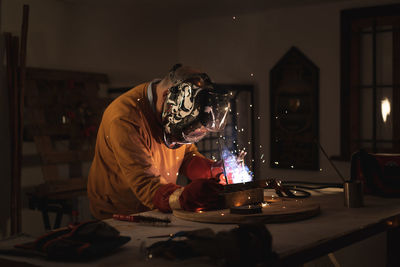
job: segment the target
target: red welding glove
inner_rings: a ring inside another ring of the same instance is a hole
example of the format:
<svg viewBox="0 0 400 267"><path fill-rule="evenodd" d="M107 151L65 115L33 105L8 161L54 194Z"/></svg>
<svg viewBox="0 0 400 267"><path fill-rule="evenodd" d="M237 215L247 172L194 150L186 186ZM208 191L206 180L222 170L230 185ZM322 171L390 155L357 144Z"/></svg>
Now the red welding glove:
<svg viewBox="0 0 400 267"><path fill-rule="evenodd" d="M223 197L220 195L223 190L223 186L215 179L198 179L193 181L185 187L181 194L179 198L179 202L182 209L189 211L211 210L223 208Z"/></svg>
<svg viewBox="0 0 400 267"><path fill-rule="evenodd" d="M189 211L209 210L221 208L223 207L223 198L220 194L224 187L215 179L198 179L193 181L185 187L180 187L176 185L172 184L163 185L156 193L153 199L154 206L163 212L169 212L175 209L181 209Z"/></svg>
<svg viewBox="0 0 400 267"><path fill-rule="evenodd" d="M198 179L205 179L214 178L219 179L220 175L223 174L223 170L222 161L218 161L216 162L206 158L198 156L194 156L185 166L185 176L192 181Z"/></svg>
<svg viewBox="0 0 400 267"><path fill-rule="evenodd" d="M153 202L154 206L160 210L160 211L165 213L170 212L173 210L170 206L169 201L170 197L175 191L179 191L182 187L172 183L168 183L160 187L156 192L153 198Z"/></svg>

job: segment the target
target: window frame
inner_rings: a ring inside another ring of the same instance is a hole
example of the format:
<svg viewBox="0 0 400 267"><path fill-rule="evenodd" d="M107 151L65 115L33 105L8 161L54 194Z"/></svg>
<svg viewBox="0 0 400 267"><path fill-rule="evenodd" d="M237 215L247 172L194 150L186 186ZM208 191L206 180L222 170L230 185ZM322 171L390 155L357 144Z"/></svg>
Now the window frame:
<svg viewBox="0 0 400 267"><path fill-rule="evenodd" d="M340 62L341 88L341 112L340 116L341 120L341 146L339 159L344 160L349 160L352 152L360 148L353 144L351 140L358 137L360 132L359 125L360 114L359 109L360 103L359 94L355 89L354 83L360 76L360 68L354 68L355 64L359 63L359 50L356 42L352 41L352 27L355 21L367 20L376 17L382 18L392 16L400 16L400 4L393 4L391 5L377 6L345 10L341 11L340 21L341 41L341 58ZM393 41L394 45L393 50L393 103L400 103L400 45L400 33L397 28L396 34L393 34ZM400 136L400 123L395 123L400 120L400 108L398 104L393 106L393 136L392 140L394 145L393 150L399 152L400 148L400 139L396 136Z"/></svg>

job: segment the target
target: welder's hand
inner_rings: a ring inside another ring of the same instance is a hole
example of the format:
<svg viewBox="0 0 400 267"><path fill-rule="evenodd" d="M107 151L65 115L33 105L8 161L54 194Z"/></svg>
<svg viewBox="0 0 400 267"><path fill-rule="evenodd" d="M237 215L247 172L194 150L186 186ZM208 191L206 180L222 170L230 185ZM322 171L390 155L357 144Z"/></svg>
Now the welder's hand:
<svg viewBox="0 0 400 267"><path fill-rule="evenodd" d="M215 179L195 179L185 187L181 187L171 183L161 186L156 192L153 201L154 206L162 212L170 212L176 209L181 209L189 211L211 210L214 209L223 208L224 203L223 198L220 194L224 187Z"/></svg>
<svg viewBox="0 0 400 267"><path fill-rule="evenodd" d="M189 185L185 186L179 198L179 202L182 209L189 211L211 210L215 209L222 208L224 204L223 202L223 198L220 194L223 190L223 186L215 179L199 179L192 181Z"/></svg>

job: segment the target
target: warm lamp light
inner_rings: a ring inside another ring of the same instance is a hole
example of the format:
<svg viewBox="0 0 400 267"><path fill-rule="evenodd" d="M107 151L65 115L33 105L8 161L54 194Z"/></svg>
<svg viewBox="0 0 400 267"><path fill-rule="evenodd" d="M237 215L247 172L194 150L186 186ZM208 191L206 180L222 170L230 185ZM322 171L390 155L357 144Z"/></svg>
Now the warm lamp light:
<svg viewBox="0 0 400 267"><path fill-rule="evenodd" d="M387 118L388 114L389 116L391 111L391 106L390 102L388 98L383 98L385 99L381 100L381 112L383 121L386 122Z"/></svg>

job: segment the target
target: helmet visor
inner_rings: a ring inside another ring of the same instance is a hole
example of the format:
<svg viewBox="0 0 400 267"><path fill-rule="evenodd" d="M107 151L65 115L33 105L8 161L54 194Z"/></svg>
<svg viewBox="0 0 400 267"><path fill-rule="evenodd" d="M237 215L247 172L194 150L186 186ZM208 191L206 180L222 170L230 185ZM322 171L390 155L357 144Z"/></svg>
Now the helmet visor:
<svg viewBox="0 0 400 267"><path fill-rule="evenodd" d="M230 107L229 96L229 92L224 89L215 89L213 90L207 90L206 99L206 104L204 108L204 124L207 130L211 132L218 132L223 130L227 122L227 115L229 111Z"/></svg>

